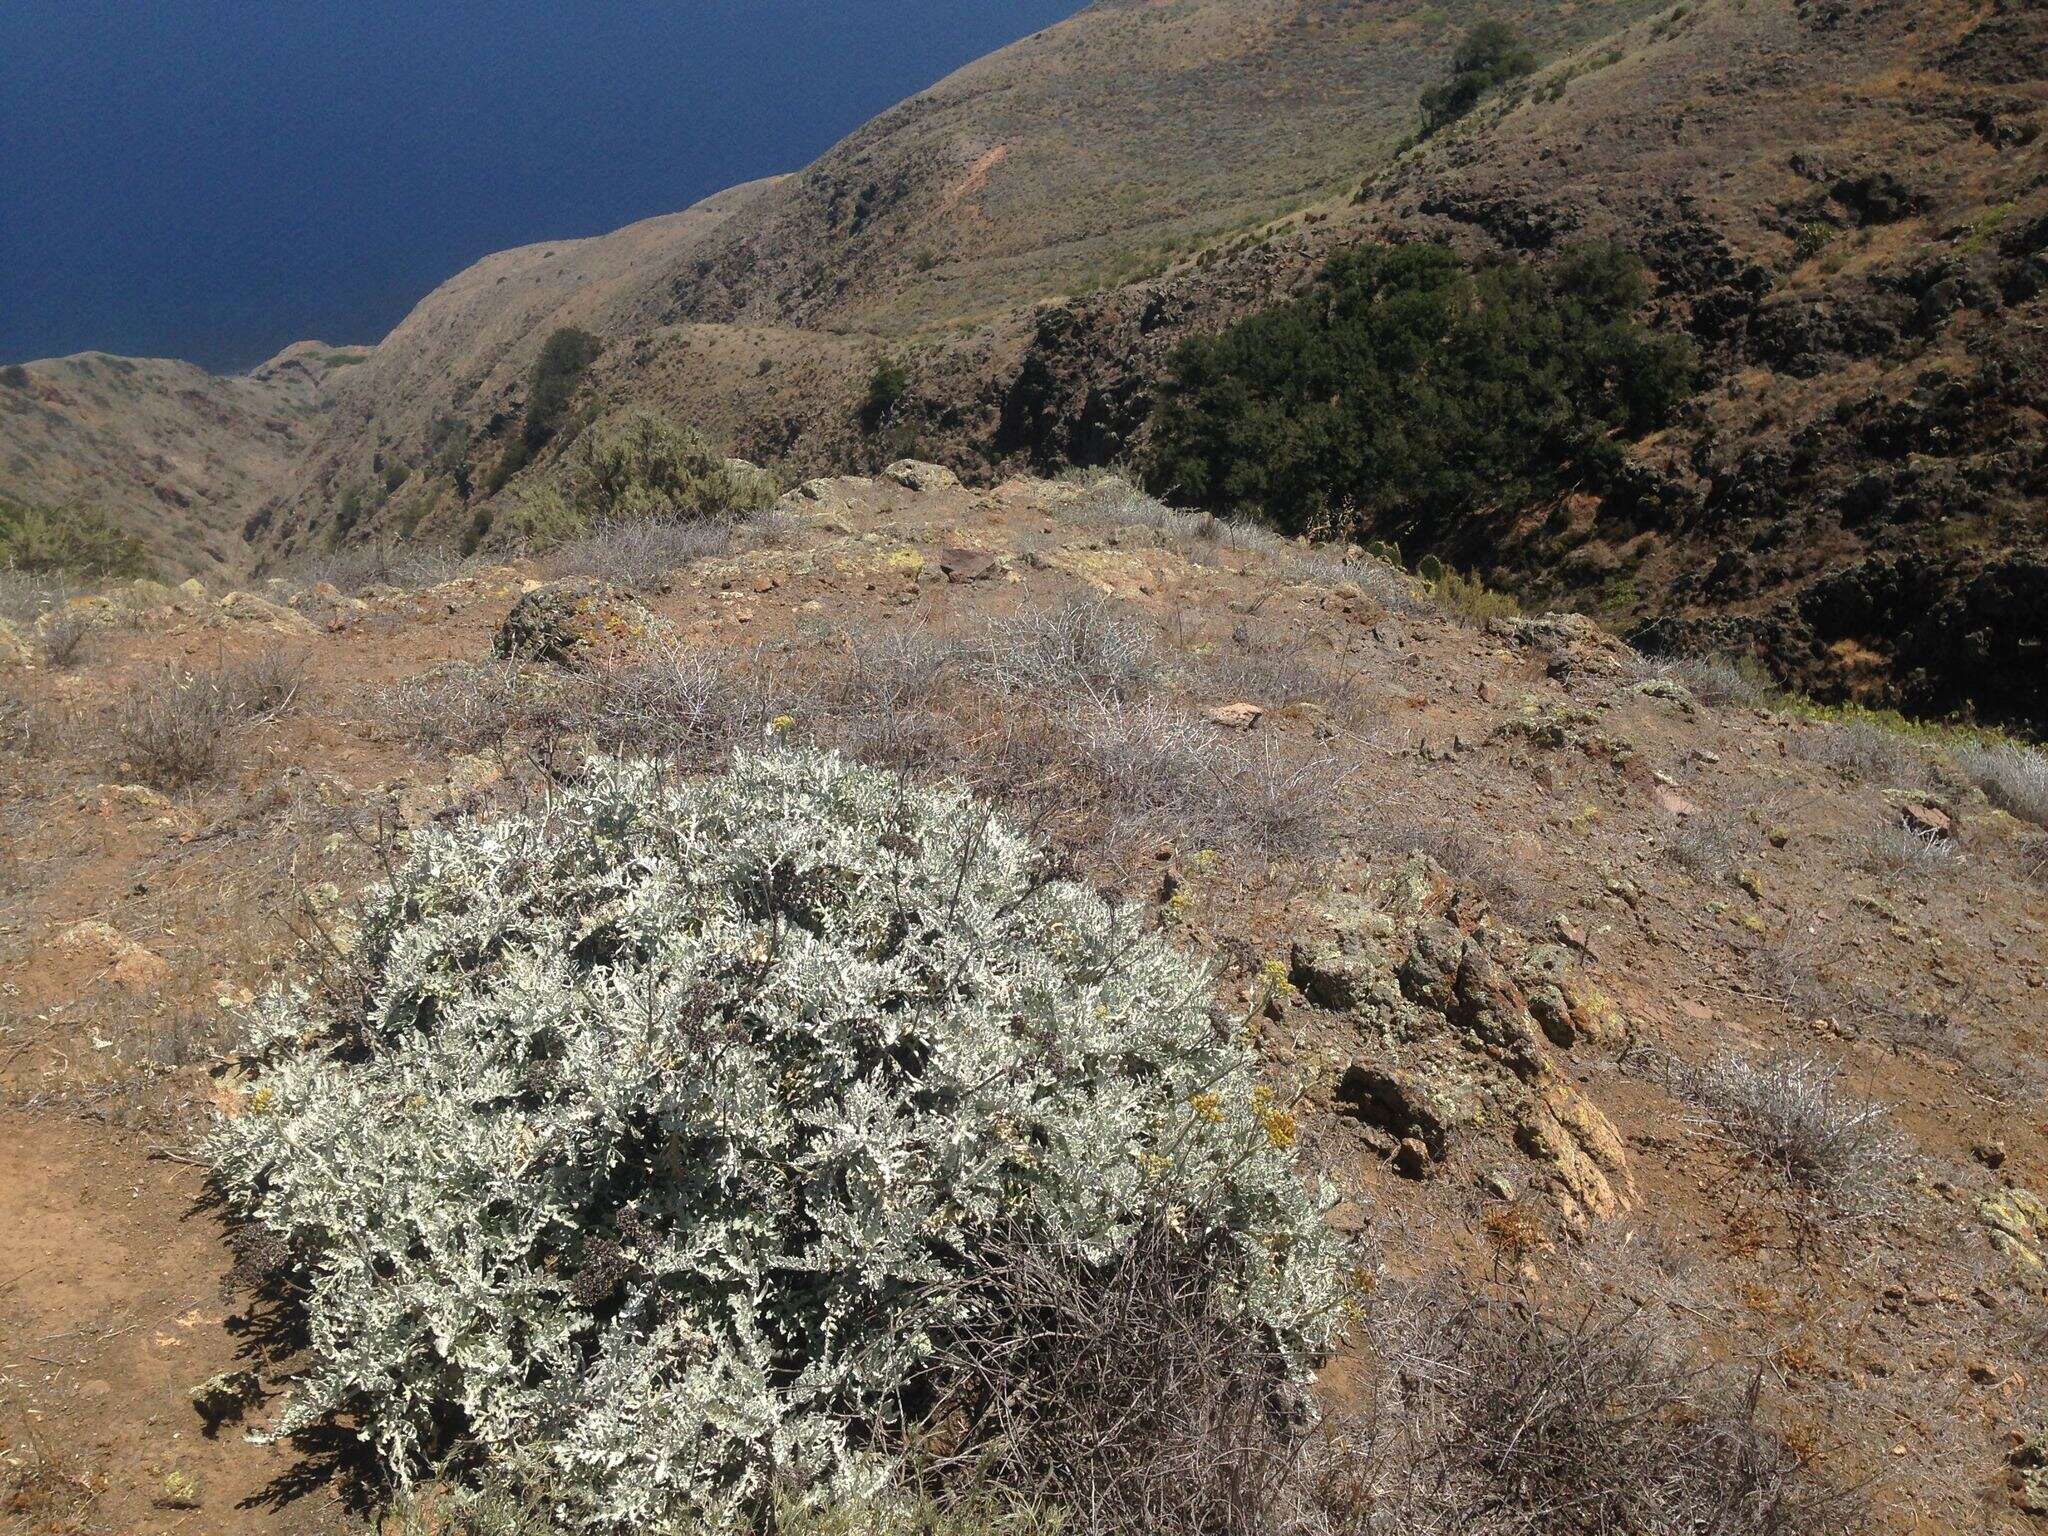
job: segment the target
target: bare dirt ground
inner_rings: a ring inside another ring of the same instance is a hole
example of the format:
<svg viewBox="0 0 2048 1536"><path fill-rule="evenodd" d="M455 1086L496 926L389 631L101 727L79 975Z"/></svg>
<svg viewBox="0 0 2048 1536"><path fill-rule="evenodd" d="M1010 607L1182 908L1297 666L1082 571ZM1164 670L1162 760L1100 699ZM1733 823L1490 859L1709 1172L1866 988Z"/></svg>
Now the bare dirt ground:
<svg viewBox="0 0 2048 1536"><path fill-rule="evenodd" d="M1594 1256L1609 1287L1661 1296L1694 1322L1712 1355L1752 1371L1786 1437L1895 1531L2025 1530L2014 1448L2043 1429L2048 1161L2048 914L2042 828L1995 808L1940 749L1859 726L1700 697L1580 621L1470 621L1420 602L1385 568L1118 511L1115 498L1035 481L969 491L941 476L824 482L788 498L777 530L648 581L649 635L715 680L689 726L632 727L687 760L749 735L814 735L907 768L960 773L1035 823L1072 861L1216 959L1222 1000L1248 1010L1306 1156L1345 1187L1336 1218L1367 1233L1389 1274L1508 1275L1537 1294ZM197 596L141 613L110 606L69 666L17 665L0 679L0 1529L107 1533L363 1531L371 1518L342 1433L327 1443L251 1444L290 1369L290 1332L245 1290L194 1149L233 1051L233 1006L293 968L412 824L525 801L592 744L619 744L633 656L576 674L490 662L494 634L539 567L482 568L424 590L272 591L278 606ZM1731 1062L1781 1072L1787 1059L1839 1074L1841 1102L1881 1106L1883 1143L1842 1182L1803 1180L1738 1132L1708 1079ZM279 665L291 683L221 724L219 766L179 789L150 788L134 750L133 701L177 686L166 671ZM1478 1020L1418 990L1395 1033L1343 989L1369 944L1424 947L1441 926L1476 938L1502 971ZM1018 681L1085 619L1139 658ZM236 1369L257 1370L266 1404L210 1433L190 1389ZM1377 1072L1431 1082L1456 1107L1432 1127L1429 1095L1361 1088ZM924 635L968 662L909 660ZM1477 1043L1503 1017L1509 1043Z"/></svg>

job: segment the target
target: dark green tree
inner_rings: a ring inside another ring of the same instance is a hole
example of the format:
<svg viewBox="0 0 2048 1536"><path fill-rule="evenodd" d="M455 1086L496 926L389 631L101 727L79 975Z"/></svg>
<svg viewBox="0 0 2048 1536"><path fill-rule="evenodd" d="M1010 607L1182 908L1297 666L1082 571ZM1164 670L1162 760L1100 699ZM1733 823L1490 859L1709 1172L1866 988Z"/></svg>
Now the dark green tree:
<svg viewBox="0 0 2048 1536"><path fill-rule="evenodd" d="M601 343L592 334L574 327L561 327L551 333L542 346L531 373L526 415L522 434L529 456L556 435L581 377L602 350Z"/></svg>
<svg viewBox="0 0 2048 1536"><path fill-rule="evenodd" d="M864 430L871 433L878 429L908 390L909 374L905 365L896 359L886 357L878 361L870 378L867 393L860 410L860 419Z"/></svg>
<svg viewBox="0 0 2048 1536"><path fill-rule="evenodd" d="M1575 248L1546 269L1505 261L1471 267L1441 246L1369 247L1335 259L1310 293L1175 350L1157 409L1145 478L1160 493L1185 504L1257 513L1290 532L1332 529L1428 548L1475 510L1531 502L1575 485L1598 488L1619 458L1615 438L1635 437L1660 425L1692 386L1693 355L1687 342L1653 333L1633 317L1647 294L1643 271L1632 255L1604 247Z"/></svg>
<svg viewBox="0 0 2048 1536"><path fill-rule="evenodd" d="M1485 94L1508 81L1529 73L1536 67L1536 57L1510 25L1495 19L1477 23L1465 35L1454 52L1449 72L1443 80L1425 90L1420 100L1425 137L1469 112Z"/></svg>

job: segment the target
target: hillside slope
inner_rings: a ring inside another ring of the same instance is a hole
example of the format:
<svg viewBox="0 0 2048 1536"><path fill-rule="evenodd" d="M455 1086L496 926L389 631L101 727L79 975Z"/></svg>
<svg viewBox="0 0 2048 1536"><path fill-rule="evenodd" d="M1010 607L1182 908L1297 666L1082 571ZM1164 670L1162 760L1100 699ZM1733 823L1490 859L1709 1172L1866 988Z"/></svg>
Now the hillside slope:
<svg viewBox="0 0 2048 1536"><path fill-rule="evenodd" d="M1499 511L1435 551L1533 595L1572 601L1667 642L1753 651L1787 679L1831 694L2034 722L2047 721L2048 497L2048 297L2048 15L2035 6L1959 3L1834 6L1709 1L1654 17L1563 60L1365 183L1353 203L1288 227L1260 246L1042 314L1013 386L984 403L977 429L1042 463L1107 459L1141 445L1159 368L1174 342L1300 285L1332 251L1358 239L1442 239L1467 252L1541 260L1576 239L1612 240L1642 254L1658 282L1657 320L1698 340L1709 368L1706 389L1671 431L1636 450L1637 469L1623 495Z"/></svg>
<svg viewBox="0 0 2048 1536"><path fill-rule="evenodd" d="M574 322L607 343L589 381L589 410L650 403L795 476L918 450L975 477L1001 466L1102 463L1141 450L1157 377L1173 344L1299 289L1331 253L1359 240L1425 238L1539 262L1576 239L1612 240L1642 254L1659 284L1655 319L1702 344L1709 383L1680 423L1644 446L1624 495L1499 511L1433 551L1534 597L1570 602L1667 642L1751 651L1786 680L1829 694L2036 723L2048 718L2044 684L2043 286L2048 284L2048 28L2039 9L1998 0L1850 5L1777 0L1511 9L1546 63L1450 130L1409 148L1415 100L1469 16L1464 10L1328 0L1104 4L976 64L868 125L807 170L599 240L494 257L432 295L353 380L300 485L251 530L274 556L335 534L335 505L417 465L463 461L466 498L424 473L365 526L453 537L480 526L478 481L517 425L527 364L549 328ZM862 432L855 410L877 358L907 361L912 384L881 441Z"/></svg>
<svg viewBox="0 0 2048 1536"><path fill-rule="evenodd" d="M652 400L714 428L739 452L820 471L864 452L850 417L868 372L885 349L982 357L998 373L1014 360L1016 324L1036 301L1123 281L1342 187L1385 160L1411 125L1414 98L1482 7L1465 0L1104 0L1071 19L978 61L869 123L799 174L732 190L686 212L593 241L539 246L490 258L430 295L354 379L296 494L259 531L268 549L294 548L328 528L337 498L400 465L419 466L446 452L459 419L473 468L490 458L523 401L524 373L550 328L575 323L610 345L596 375L601 398ZM1511 8L1545 51L1569 48L1650 10L1643 0L1602 0L1568 8L1523 3ZM419 523L420 496L405 494L371 528ZM424 526L457 529L463 519L444 498Z"/></svg>
<svg viewBox="0 0 2048 1536"><path fill-rule="evenodd" d="M248 515L286 484L312 441L333 380L365 351L302 341L244 376L216 376L188 363L162 359L135 359L94 352L18 365L0 373L0 497L52 508L76 503L99 509L143 541L166 574L224 574L246 569L250 555L240 534Z"/></svg>
<svg viewBox="0 0 2048 1536"><path fill-rule="evenodd" d="M2048 1327L2047 1127L2048 799L2018 800L1968 752L1728 697L1710 671L1673 676L1579 619L1460 620L1385 567L1175 517L1127 492L1021 480L977 491L926 470L815 483L694 558L624 537L509 566L478 562L425 589L292 584L150 608L81 598L102 619L68 667L0 672L0 1272L16 1284L0 1325L0 1523L12 1531L369 1534L376 1498L352 1429L251 1444L305 1358L285 1292L259 1291L263 1250L225 1230L190 1139L215 1104L244 1112L234 1009L282 978L328 976L356 894L403 857L402 836L462 817L532 812L595 746L660 756L688 774L780 737L971 785L1217 973L1218 1018L1246 1028L1287 1133L1343 1197L1330 1219L1370 1244L1368 1307L1420 1276L1583 1325L1621 1303L1684 1368L1677 1397L1573 1392L1545 1423L1544 1451L1593 1476L1642 1476L1642 1423L1694 1419L1708 1359L1728 1363L1787 1447L1850 1501L1818 1522L1728 1519L1725 1532L2035 1533L2021 1452L2048 1431L2038 1374ZM609 650L581 671L493 658L493 637L539 580L599 570L637 587L648 608L615 598ZM203 760L160 750L166 662L251 699L213 724ZM1348 1346L1323 1379L1331 1408L1370 1415L1377 1334ZM205 1432L195 1384L245 1370L246 1423ZM1512 1477L1479 1485L1522 1531L1558 1528ZM1382 1509L1341 1529L1473 1530ZM1399 1422L1426 1425L1408 1382L1378 1400ZM1615 1335L1592 1328L1578 1342L1601 1360Z"/></svg>

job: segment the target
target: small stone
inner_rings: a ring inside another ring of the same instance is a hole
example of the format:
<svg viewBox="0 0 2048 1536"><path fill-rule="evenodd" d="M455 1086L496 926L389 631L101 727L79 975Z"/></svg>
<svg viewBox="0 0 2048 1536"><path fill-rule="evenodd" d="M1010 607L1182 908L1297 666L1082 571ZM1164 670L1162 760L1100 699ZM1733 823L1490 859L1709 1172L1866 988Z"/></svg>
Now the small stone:
<svg viewBox="0 0 2048 1536"><path fill-rule="evenodd" d="M1421 1179L1428 1173L1431 1161L1428 1147L1420 1140L1412 1137L1402 1139L1398 1144L1391 1160L1395 1170L1403 1176L1412 1179Z"/></svg>
<svg viewBox="0 0 2048 1536"><path fill-rule="evenodd" d="M883 470L883 478L907 489L920 493L958 487L960 483L957 475L940 465L909 459L902 459L892 463Z"/></svg>
<svg viewBox="0 0 2048 1536"><path fill-rule="evenodd" d="M947 547L940 551L939 565L948 583L961 584L985 579L995 574L1000 568L1000 559L989 551L965 547Z"/></svg>
<svg viewBox="0 0 2048 1536"><path fill-rule="evenodd" d="M189 1397L210 1432L240 1419L247 1410L261 1399L260 1382L254 1370L243 1369L222 1372L190 1388Z"/></svg>
<svg viewBox="0 0 2048 1536"><path fill-rule="evenodd" d="M1266 711L1263 706L1247 701L1237 701L1213 707L1206 711L1206 717L1211 723L1226 729L1238 731L1249 731L1259 723Z"/></svg>
<svg viewBox="0 0 2048 1536"><path fill-rule="evenodd" d="M1698 806L1672 789L1659 785L1652 788L1652 799L1660 809L1677 818L1684 819L1698 814Z"/></svg>
<svg viewBox="0 0 2048 1536"><path fill-rule="evenodd" d="M1900 808L1901 819L1906 828L1915 833L1940 839L1953 840L1955 836L1955 826L1952 817L1940 808L1924 803L1910 803Z"/></svg>
<svg viewBox="0 0 2048 1536"><path fill-rule="evenodd" d="M165 1475L155 1501L160 1508L178 1510L189 1510L201 1507L201 1488L198 1480L192 1473L182 1470L173 1470Z"/></svg>

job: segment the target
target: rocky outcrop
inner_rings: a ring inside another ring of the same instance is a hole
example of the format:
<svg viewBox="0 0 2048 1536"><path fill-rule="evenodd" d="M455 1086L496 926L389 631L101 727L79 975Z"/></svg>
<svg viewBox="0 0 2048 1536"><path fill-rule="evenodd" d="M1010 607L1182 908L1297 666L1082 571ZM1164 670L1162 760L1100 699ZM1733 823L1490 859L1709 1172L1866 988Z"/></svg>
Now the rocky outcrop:
<svg viewBox="0 0 2048 1536"><path fill-rule="evenodd" d="M501 625L494 642L494 653L503 658L546 662L574 669L600 664L625 655L660 632L660 621L638 598L609 582L576 578L538 586L521 597Z"/></svg>
<svg viewBox="0 0 2048 1536"><path fill-rule="evenodd" d="M87 969L93 976L122 989L135 992L148 992L168 978L171 966L161 957L100 919L87 919L65 928L51 941L50 950Z"/></svg>
<svg viewBox="0 0 2048 1536"><path fill-rule="evenodd" d="M921 493L957 488L961 482L953 471L941 465L910 459L901 459L890 464L883 470L883 478L901 487Z"/></svg>
<svg viewBox="0 0 2048 1536"><path fill-rule="evenodd" d="M1980 1198L1977 1209L1979 1217L1989 1233L1992 1246L2023 1270L2039 1273L2048 1265L2048 1204L2027 1189L2012 1186Z"/></svg>
<svg viewBox="0 0 2048 1536"><path fill-rule="evenodd" d="M1624 1146L1605 1114L1560 1071L1553 1052L1587 1042L1614 1042L1627 1027L1619 1013L1563 945L1531 942L1493 918L1426 856L1416 855L1394 870L1374 874L1360 891L1327 897L1308 911L1292 950L1289 979L1305 1003L1339 1017L1352 1042L1353 1059L1336 1077L1330 1100L1405 1176L1423 1177L1455 1158L1464 1144L1504 1140L1531 1161L1570 1226L1627 1210L1634 1197Z"/></svg>

